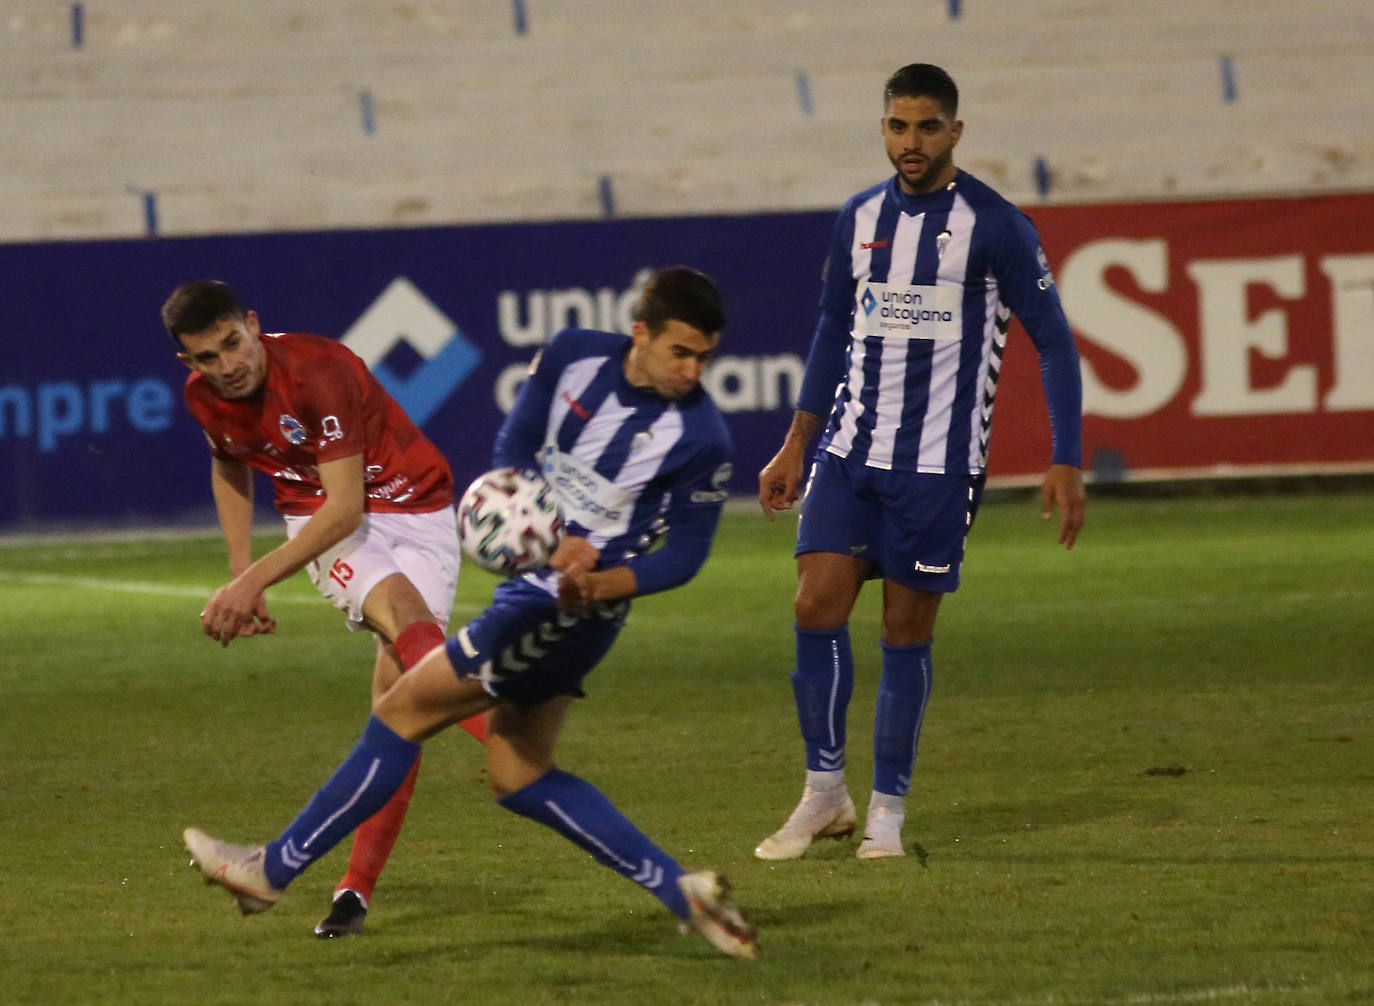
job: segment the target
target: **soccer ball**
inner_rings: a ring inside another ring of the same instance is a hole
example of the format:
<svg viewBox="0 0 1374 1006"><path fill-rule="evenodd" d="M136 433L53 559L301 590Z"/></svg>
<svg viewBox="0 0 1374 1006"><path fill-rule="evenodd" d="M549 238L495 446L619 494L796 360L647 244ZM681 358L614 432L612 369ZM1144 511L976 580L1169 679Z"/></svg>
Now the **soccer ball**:
<svg viewBox="0 0 1374 1006"><path fill-rule="evenodd" d="M463 553L487 571L507 576L542 567L547 564L561 540L563 525L554 492L537 470L506 467L486 472L471 483L461 497L458 509L458 533Z"/></svg>

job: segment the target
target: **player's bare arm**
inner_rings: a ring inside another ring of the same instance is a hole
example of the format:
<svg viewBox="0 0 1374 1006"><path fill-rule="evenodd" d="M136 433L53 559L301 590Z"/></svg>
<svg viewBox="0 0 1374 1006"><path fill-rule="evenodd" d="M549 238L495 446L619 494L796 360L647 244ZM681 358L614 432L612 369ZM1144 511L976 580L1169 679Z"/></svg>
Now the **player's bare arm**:
<svg viewBox="0 0 1374 1006"><path fill-rule="evenodd" d="M212 457L211 462L212 493L227 550L231 577L236 577L252 565L253 479L252 468L235 460ZM264 598L260 598L251 619L238 630L239 637L274 633L277 625L270 615Z"/></svg>
<svg viewBox="0 0 1374 1006"><path fill-rule="evenodd" d="M1042 519L1049 520L1054 510L1058 510L1061 519L1058 540L1067 550L1072 548L1084 523L1086 498L1081 470L1075 466L1060 464L1050 466L1045 476L1042 489Z"/></svg>
<svg viewBox="0 0 1374 1006"><path fill-rule="evenodd" d="M326 499L297 535L267 553L240 573L213 596L202 614L203 631L225 646L254 620L254 613L263 602L263 590L295 573L352 532L361 522L365 503L363 454L348 456L320 464L320 480Z"/></svg>
<svg viewBox="0 0 1374 1006"><path fill-rule="evenodd" d="M212 493L227 550L231 575L236 576L252 564L251 536L254 507L253 496L253 473L248 466L237 461L218 458L211 458Z"/></svg>
<svg viewBox="0 0 1374 1006"><path fill-rule="evenodd" d="M759 474L759 503L766 517L772 521L775 512L791 508L799 495L807 450L820 424L820 416L799 410L795 413L781 448Z"/></svg>

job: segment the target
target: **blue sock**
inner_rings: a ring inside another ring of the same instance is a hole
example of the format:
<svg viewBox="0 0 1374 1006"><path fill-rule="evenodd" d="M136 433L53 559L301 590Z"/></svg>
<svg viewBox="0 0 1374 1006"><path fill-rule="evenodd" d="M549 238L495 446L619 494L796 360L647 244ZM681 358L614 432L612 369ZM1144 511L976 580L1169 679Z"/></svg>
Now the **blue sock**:
<svg viewBox="0 0 1374 1006"><path fill-rule="evenodd" d="M794 626L796 639L796 666L791 676L801 733L805 744L807 768L813 771L836 771L845 768L845 735L847 708L852 694L854 674L852 654L847 626L831 631L805 630Z"/></svg>
<svg viewBox="0 0 1374 1006"><path fill-rule="evenodd" d="M278 839L268 844L264 867L269 883L282 890L313 862L325 854L384 805L397 790L421 750L421 745L403 739L374 716L370 718L353 750Z"/></svg>
<svg viewBox="0 0 1374 1006"><path fill-rule="evenodd" d="M877 699L874 732L874 791L904 797L909 791L923 717L930 693L933 674L930 642L900 647L882 644L882 671Z"/></svg>
<svg viewBox="0 0 1374 1006"><path fill-rule="evenodd" d="M678 918L687 919L690 913L686 899L677 885L677 879L686 872L679 863L660 849L641 832L595 787L583 779L558 769L551 769L537 780L500 800L502 807L552 828L589 853L599 862L638 884L660 899Z"/></svg>

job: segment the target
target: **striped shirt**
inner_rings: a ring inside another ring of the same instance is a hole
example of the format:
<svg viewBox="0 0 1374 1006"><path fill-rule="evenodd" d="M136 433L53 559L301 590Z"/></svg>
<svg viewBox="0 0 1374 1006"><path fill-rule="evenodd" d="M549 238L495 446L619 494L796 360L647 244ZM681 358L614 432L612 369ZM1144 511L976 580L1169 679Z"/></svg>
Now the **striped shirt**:
<svg viewBox="0 0 1374 1006"><path fill-rule="evenodd" d="M962 170L947 187L918 197L903 193L894 178L852 196L838 217L826 266L821 312L797 408L828 418L819 449L878 468L933 473L980 473L986 470L993 406L1012 312L1025 325L1039 355L1054 440L1053 463L1081 465L1081 387L1077 351L1034 226L1023 212Z"/></svg>
<svg viewBox="0 0 1374 1006"><path fill-rule="evenodd" d="M494 464L539 468L555 491L568 532L584 536L601 551L600 568L625 563L635 570L638 595L685 583L704 561L727 493L732 445L724 420L708 394L700 386L682 399L670 400L628 383L622 365L631 340L626 336L598 331L569 329L555 335L540 354L495 442ZM658 538L667 534L663 549L644 555Z"/></svg>

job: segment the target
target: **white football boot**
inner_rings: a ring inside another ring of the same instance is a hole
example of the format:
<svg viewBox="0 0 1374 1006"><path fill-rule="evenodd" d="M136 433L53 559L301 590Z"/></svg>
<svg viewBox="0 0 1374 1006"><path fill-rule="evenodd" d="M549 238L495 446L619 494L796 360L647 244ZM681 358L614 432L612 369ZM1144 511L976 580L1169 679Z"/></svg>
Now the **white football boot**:
<svg viewBox="0 0 1374 1006"><path fill-rule="evenodd" d="M204 876L206 884L222 886L234 896L243 915L263 912L274 906L282 892L271 885L265 874L264 863L266 851L264 846L239 846L220 841L195 828L187 828L183 834L185 846L192 857L191 865L197 867Z"/></svg>
<svg viewBox="0 0 1374 1006"><path fill-rule="evenodd" d="M842 784L832 789L819 790L807 784L801 800L780 830L761 841L754 851L756 858L763 860L782 860L802 858L815 838L842 838L853 834L857 824L856 811L846 786Z"/></svg>
<svg viewBox="0 0 1374 1006"><path fill-rule="evenodd" d="M904 811L882 806L870 806L866 819L863 839L856 852L857 858L863 860L874 860L906 856L902 842L901 833L905 815Z"/></svg>
<svg viewBox="0 0 1374 1006"><path fill-rule="evenodd" d="M737 908L729 903L730 883L711 870L685 874L677 879L678 886L686 897L690 911L690 919L679 924L683 931L694 929L725 954L754 960L758 955L757 933L745 920Z"/></svg>

